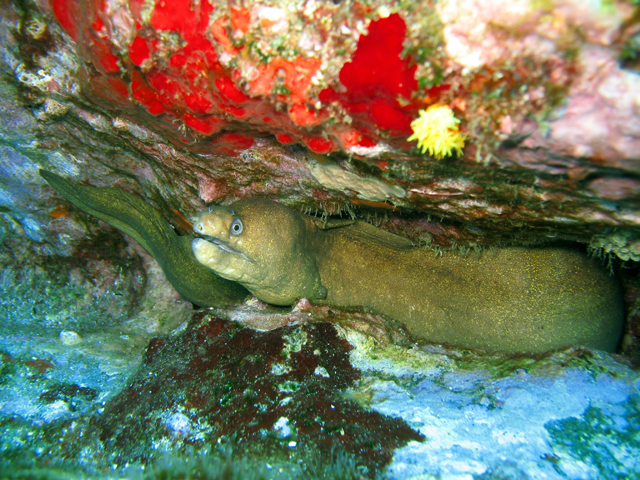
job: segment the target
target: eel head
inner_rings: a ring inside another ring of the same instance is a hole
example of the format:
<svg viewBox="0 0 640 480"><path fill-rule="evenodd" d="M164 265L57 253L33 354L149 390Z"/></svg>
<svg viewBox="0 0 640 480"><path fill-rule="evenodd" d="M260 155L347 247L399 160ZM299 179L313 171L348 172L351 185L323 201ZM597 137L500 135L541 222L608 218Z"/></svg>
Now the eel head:
<svg viewBox="0 0 640 480"><path fill-rule="evenodd" d="M194 231L203 237L193 240L192 247L196 259L222 277L240 283L261 300L276 305L291 305L297 298L305 297L313 301L326 298L327 290L321 283L316 264L309 245L309 235L304 218L301 214L275 202L262 199L244 199L225 207L213 207L197 216L194 222Z"/></svg>

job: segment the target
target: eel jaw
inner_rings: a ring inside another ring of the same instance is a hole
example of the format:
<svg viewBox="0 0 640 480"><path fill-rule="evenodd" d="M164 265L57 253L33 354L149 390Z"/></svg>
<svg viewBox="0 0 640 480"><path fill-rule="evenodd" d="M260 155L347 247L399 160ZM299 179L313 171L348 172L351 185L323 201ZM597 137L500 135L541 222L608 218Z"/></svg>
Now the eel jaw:
<svg viewBox="0 0 640 480"><path fill-rule="evenodd" d="M234 281L240 281L241 278L246 277L246 272L252 270L251 265L255 265L255 262L244 254L235 249L222 240L210 238L194 238L191 244L193 253L197 261L203 265L213 270L224 278Z"/></svg>
<svg viewBox="0 0 640 480"><path fill-rule="evenodd" d="M192 242L192 251L197 261L204 266L209 268L225 279L240 283L253 293L261 289L262 270L257 262L232 247L222 240L215 238L195 238Z"/></svg>
<svg viewBox="0 0 640 480"><path fill-rule="evenodd" d="M201 234L201 238L205 241L215 245L220 249L228 253L241 256L245 261L253 262L253 260L243 253L234 248L227 243L220 239L209 235Z"/></svg>

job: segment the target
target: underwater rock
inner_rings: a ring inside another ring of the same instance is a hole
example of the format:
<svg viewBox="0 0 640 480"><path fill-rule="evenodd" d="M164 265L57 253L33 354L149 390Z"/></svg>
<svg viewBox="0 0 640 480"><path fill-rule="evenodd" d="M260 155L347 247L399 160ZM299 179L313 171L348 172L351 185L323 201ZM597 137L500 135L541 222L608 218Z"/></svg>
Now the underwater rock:
<svg viewBox="0 0 640 480"><path fill-rule="evenodd" d="M173 208L186 214L203 209L203 202L226 202L252 195L285 200L289 206L324 213L369 216L415 241L428 242L435 246L472 248L495 243L540 242L559 237L590 243L593 235L617 236L616 229L629 235L630 246L639 240L634 152L635 98L633 79L616 61L617 50L631 32L624 22L633 10L623 5L576 10L571 3L559 2L564 13L552 21L527 3L505 17L501 2L472 2L482 15L470 16L453 1L434 9L427 5L396 12L382 2L372 12L349 12L354 4L318 5L308 12L280 10L283 30L264 31L264 7L245 12L218 2L209 21L205 9L191 12L199 20L188 33L184 24L150 25L177 7L168 1L156 20L143 16L144 30L128 30L140 12L129 6L118 5L118 14L90 1L77 12L78 1L2 4L0 69L8 74L0 78L2 156L0 182L2 203L31 238L52 242L43 226L46 213L37 170L41 167L99 187L119 185L150 200L158 209ZM463 157L436 160L400 146L381 148L396 127L378 124L387 108L416 118L418 110L445 98L460 119L467 146ZM302 31L311 36L314 26L331 31L326 41L302 42L303 53L294 59L281 59L278 49L265 52L274 66L260 70L264 58L251 49L277 39L288 42L303 34L294 28L305 15L319 16L326 9L335 10L331 26L307 21ZM249 77L253 72L268 77L283 72L288 95L278 94L279 78L271 91L240 92L263 116L243 105L245 118L223 110L241 104L231 89L254 88L233 76ZM378 54L399 65L399 76L383 88L381 100L361 92L377 91L384 75L370 75L371 84L357 85L358 72L380 62ZM295 140L316 144L324 129L347 129L331 140L336 148L344 144L351 158L317 156L288 142ZM320 103L331 115L317 126L293 124L288 113L310 109L320 91L335 91ZM607 114L592 114L592 135L582 135L581 115L565 113L561 105L575 100L566 85L576 85L575 102L597 105ZM286 85L304 66L292 63L321 56L319 85L302 82ZM266 43L242 46L236 53L226 52L223 31L263 38ZM210 137L193 130L181 116L196 125L213 115L223 118L222 131ZM389 49L405 48L400 53L374 52L370 35L389 35ZM194 111L201 94L224 111L205 115ZM320 161L328 172L338 171L341 182L315 179L313 172ZM144 110L156 95L166 103L166 112L155 116ZM379 145L354 146L365 137L346 132L368 124L366 136ZM196 30L213 20L216 34L205 39ZM196 80L207 73L215 76L210 92ZM228 54L243 64L235 70L219 61ZM504 27L499 34L489 28L497 11ZM77 33L77 44L63 34L49 8L73 37ZM415 91L403 91L400 85L414 85L406 77L414 67ZM574 152L567 143L572 138L589 143ZM561 33L573 32L571 25L579 25L583 35L569 39ZM519 34L524 18L534 20L523 39ZM148 59L140 61L141 45L152 43ZM165 52L185 61L165 66ZM264 123L256 133L256 123L273 114L280 120ZM146 85L152 92L141 97L133 85ZM181 53L177 37L193 44ZM221 68L212 72L208 61L215 57ZM116 37L114 31L130 32L133 38ZM357 26L340 25L341 15ZM594 78L592 65L605 65ZM294 130L283 134L281 120ZM392 26L402 19L407 31ZM577 50L582 52L579 68L575 66ZM351 46L337 55L340 43ZM135 62L125 54L133 47ZM557 122L563 132L552 133ZM549 52L548 34L555 46ZM110 15L118 18L115 31ZM353 179L352 191L345 180Z"/></svg>
<svg viewBox="0 0 640 480"><path fill-rule="evenodd" d="M3 477L103 478L108 474L148 478L242 472L241 478L289 478L297 467L281 471L269 463L243 464L242 452L214 448L206 460L176 449L151 464L115 470L100 440L83 436L108 400L119 393L139 365L150 336L161 337L191 316L192 304L179 299L152 258L132 240L79 211L46 185L37 172L42 167L84 185L121 188L142 198L161 212L180 211L186 216L206 208L206 203L227 204L245 197L270 198L307 213L365 220L434 250L478 251L490 246L542 244L560 239L589 244L622 275L628 324L627 355L638 363L638 284L637 246L639 242L637 36L637 5L632 2L519 1L367 2L312 2L237 8L225 2L202 2L164 1L167 13L180 4L190 15L152 19L157 2L98 2L27 0L0 3L0 247L4 311L11 311L0 331L0 460ZM367 408L398 413L427 440L397 450L388 471L394 479L419 475L461 478L632 478L637 461L637 374L618 357L574 349L543 357L487 356L415 343L400 326L367 313L306 305L284 311L253 300L222 315L263 327L323 318L336 324L354 348L348 355L362 377L345 394ZM419 153L410 123L433 104L450 109L465 140L462 156L438 159ZM171 449L199 426L185 421L186 413L169 411L159 417L159 449ZM312 465L319 478L360 478L353 459L337 451L327 466ZM278 415L269 431L275 440L296 429L290 418ZM312 169L319 164L342 181L316 180ZM313 374L322 380L332 370L317 364ZM198 100L210 94L216 113ZM109 245L122 245L121 256L111 254ZM368 352L371 367L357 361ZM367 337L356 342L352 330ZM167 110L155 115L150 106ZM179 22L196 16L201 22Z"/></svg>
<svg viewBox="0 0 640 480"><path fill-rule="evenodd" d="M527 479L550 478L612 479L637 475L636 453L640 445L635 433L640 426L640 374L610 355L581 348L572 348L545 355L490 356L433 347L404 348L375 341L360 332L345 329L345 336L354 347L350 354L352 364L362 371L360 390L369 394L371 408L386 414L398 415L427 437L424 442L411 444L396 451L388 472L392 478L410 478L422 476L448 478L516 478Z"/></svg>
<svg viewBox="0 0 640 480"><path fill-rule="evenodd" d="M367 410L343 393L354 386L360 375L348 362L349 344L337 336L334 327L327 323L315 323L277 328L268 332L259 332L199 314L185 331L174 337L151 340L141 368L119 396L106 404L104 413L97 418L94 427L114 462L121 464L143 459L148 460L158 456L156 444L173 435L174 449L188 443L198 449L210 449L221 442L240 445L245 455L275 463L312 464L311 458L323 464L330 463L332 455L340 450L354 459L356 467L368 477L374 477L391 459L393 450L412 441L419 441L423 438L402 421ZM176 428L167 429L178 412L190 426L176 437Z"/></svg>
<svg viewBox="0 0 640 480"><path fill-rule="evenodd" d="M445 2L435 5L412 2L402 5L382 0L363 5L347 2L245 6L204 0L192 9L180 0L151 2L144 8L128 4L108 5L97 1L53 0L49 8L77 46L79 55L92 68L82 73L82 85L103 105L141 114L177 141L187 143L202 137L216 151L227 154L252 146L254 133L269 132L283 144L302 143L317 154L338 151L375 157L391 149L411 150L412 122L425 107L454 108L468 141L479 147L472 154L488 161L499 141L533 133L526 122L539 114L551 119L550 132L531 141L535 145L555 148L582 156L603 153L598 147L603 138L609 140L609 157L618 160L633 156L638 148L636 127L625 132L622 121L634 116L632 109L617 109L615 97L621 93L636 98L634 76L617 65L618 50L635 31L626 24L632 22L634 7L621 4L610 6L597 2L583 10L569 1L557 0L551 8L520 1L506 9L503 1ZM587 115L595 128L584 128L579 149L573 131L577 117ZM42 37L41 29L23 28L21 34ZM580 108L584 96L594 100L590 109ZM608 64L605 69L594 73L589 67ZM570 107L564 112L561 105L566 98ZM433 141L446 141L446 133Z"/></svg>
<svg viewBox="0 0 640 480"><path fill-rule="evenodd" d="M243 316L265 324L263 317L282 317L281 323L294 319L297 323L261 332L199 312L189 323L169 336L153 338L129 380L86 386L74 379L99 379L104 351L86 348L82 362L64 363L59 355L26 364L17 356L2 355L0 393L5 396L22 384L22 396L2 404L0 461L7 478L21 478L26 470L57 472L66 478L102 478L106 467L122 478L140 478L142 472L174 471L183 464L200 473L210 467L197 463L204 455L220 469L263 472L257 478L328 478L340 471L340 478L374 478L376 473L399 479L423 475L453 478L511 476L528 479L551 478L615 479L634 475L640 444L635 436L640 416L640 374L610 355L578 347L544 355L490 355L411 342L410 336L387 335L382 320L358 312L299 305L297 313L256 306ZM237 315L236 309L216 311L215 315ZM26 342L24 351L35 351L33 342ZM316 323L323 316L336 324ZM30 381L20 380L29 368ZM36 416L23 408L31 404Z"/></svg>

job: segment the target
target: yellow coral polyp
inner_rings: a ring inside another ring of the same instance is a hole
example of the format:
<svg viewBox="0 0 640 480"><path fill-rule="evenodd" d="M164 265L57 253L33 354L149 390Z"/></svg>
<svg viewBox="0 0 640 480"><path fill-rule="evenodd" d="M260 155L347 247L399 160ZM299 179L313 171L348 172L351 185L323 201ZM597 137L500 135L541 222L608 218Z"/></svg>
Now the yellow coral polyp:
<svg viewBox="0 0 640 480"><path fill-rule="evenodd" d="M427 152L431 156L437 159L441 159L452 154L455 150L456 154L461 154L464 146L464 139L458 128L458 124L461 120L456 119L451 109L447 106L435 104L431 106L426 110L420 110L418 118L411 122L411 127L414 133L408 138L408 141L417 140L417 145L423 154Z"/></svg>

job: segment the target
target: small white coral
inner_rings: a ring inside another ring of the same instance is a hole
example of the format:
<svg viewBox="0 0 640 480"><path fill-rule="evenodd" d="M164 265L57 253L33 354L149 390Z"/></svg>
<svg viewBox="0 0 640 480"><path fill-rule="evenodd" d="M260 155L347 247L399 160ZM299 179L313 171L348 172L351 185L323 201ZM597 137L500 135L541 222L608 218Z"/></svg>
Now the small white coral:
<svg viewBox="0 0 640 480"><path fill-rule="evenodd" d="M449 156L455 151L457 154L461 154L464 146L464 139L458 128L458 124L461 120L456 119L451 109L447 106L440 105L436 104L431 106L426 110L419 111L420 116L411 123L411 127L414 133L408 139L408 141L417 140L419 148L423 154L428 152L430 156L439 159Z"/></svg>

